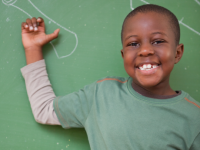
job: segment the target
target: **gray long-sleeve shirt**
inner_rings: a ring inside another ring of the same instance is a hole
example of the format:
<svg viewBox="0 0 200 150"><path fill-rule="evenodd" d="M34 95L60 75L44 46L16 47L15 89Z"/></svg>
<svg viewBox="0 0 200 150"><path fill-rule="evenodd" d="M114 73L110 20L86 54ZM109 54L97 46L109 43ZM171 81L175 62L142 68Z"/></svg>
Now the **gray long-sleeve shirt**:
<svg viewBox="0 0 200 150"><path fill-rule="evenodd" d="M20 69L25 80L27 91L32 110L35 120L39 123L43 124L56 125L60 125L60 123L55 113L53 106L53 99L56 97L53 90L49 80L48 75L46 69L46 65L44 60L41 60L34 63L28 65Z"/></svg>

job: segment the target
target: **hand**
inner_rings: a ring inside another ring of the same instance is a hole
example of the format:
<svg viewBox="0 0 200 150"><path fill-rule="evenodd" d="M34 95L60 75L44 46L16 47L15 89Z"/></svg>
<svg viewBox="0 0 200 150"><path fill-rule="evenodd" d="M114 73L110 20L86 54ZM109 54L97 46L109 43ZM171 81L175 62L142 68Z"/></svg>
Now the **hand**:
<svg viewBox="0 0 200 150"><path fill-rule="evenodd" d="M55 30L54 33L50 34L47 35L45 32L45 24L42 18L40 16L37 20L34 16L32 19L28 18L28 20L27 18L25 23L24 21L21 25L22 35L22 41L25 51L33 49L39 49L41 50L43 45L44 45L54 39L57 38L58 34L60 30L58 29Z"/></svg>
<svg viewBox="0 0 200 150"><path fill-rule="evenodd" d="M22 34L22 41L25 51L27 65L43 59L42 48L42 46L54 39L57 38L58 34L60 30L58 29L53 32L55 33L49 34L47 35L45 32L45 25L43 19L41 18L36 19L35 17L31 19L28 18L25 23L24 21L21 26Z"/></svg>

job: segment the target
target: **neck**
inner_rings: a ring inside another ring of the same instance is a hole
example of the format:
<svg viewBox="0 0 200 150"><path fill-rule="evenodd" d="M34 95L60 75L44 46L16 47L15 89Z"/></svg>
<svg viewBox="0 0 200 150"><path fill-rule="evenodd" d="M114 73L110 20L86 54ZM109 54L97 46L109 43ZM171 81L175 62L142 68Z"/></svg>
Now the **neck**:
<svg viewBox="0 0 200 150"><path fill-rule="evenodd" d="M156 85L152 87L144 87L138 83L137 83L133 81L132 86L135 90L136 87L137 90L136 91L141 94L144 95L141 93L144 93L148 95L150 94L151 95L165 96L176 95L177 93L173 90L171 88L169 84L169 82L168 82L164 84L165 83L161 83L158 85Z"/></svg>

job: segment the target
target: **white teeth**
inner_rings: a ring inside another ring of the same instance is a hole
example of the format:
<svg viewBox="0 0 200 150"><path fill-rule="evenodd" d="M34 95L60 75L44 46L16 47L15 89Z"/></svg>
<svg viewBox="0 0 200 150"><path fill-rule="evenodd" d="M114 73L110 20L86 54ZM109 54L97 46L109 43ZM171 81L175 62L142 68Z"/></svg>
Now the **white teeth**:
<svg viewBox="0 0 200 150"><path fill-rule="evenodd" d="M157 66L158 65L153 65L153 68L156 68Z"/></svg>
<svg viewBox="0 0 200 150"><path fill-rule="evenodd" d="M147 70L144 68L140 67L140 70Z"/></svg>
<svg viewBox="0 0 200 150"><path fill-rule="evenodd" d="M151 68L151 64L148 64L147 67L148 68L150 69Z"/></svg>
<svg viewBox="0 0 200 150"><path fill-rule="evenodd" d="M155 68L159 67L158 66L158 65L144 64L140 66L139 69L142 70L149 70Z"/></svg>

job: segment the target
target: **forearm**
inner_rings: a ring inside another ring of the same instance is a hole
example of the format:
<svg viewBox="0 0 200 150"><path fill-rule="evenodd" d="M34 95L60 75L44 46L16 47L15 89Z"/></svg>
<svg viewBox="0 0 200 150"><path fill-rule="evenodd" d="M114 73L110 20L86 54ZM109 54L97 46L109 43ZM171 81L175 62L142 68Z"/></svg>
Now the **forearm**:
<svg viewBox="0 0 200 150"><path fill-rule="evenodd" d="M28 57L28 63L30 62L31 64L28 65L21 69L22 74L25 80L28 95L32 110L34 117L36 121L43 124L60 125L60 123L58 120L53 107L53 99L56 97L51 86L50 82L48 78L48 75L46 71L46 66L44 60L41 60L34 63L32 63L32 62L36 59L29 59Z"/></svg>
<svg viewBox="0 0 200 150"><path fill-rule="evenodd" d="M43 47L32 47L28 49L25 49L25 52L27 65L38 61L43 59L42 48Z"/></svg>

